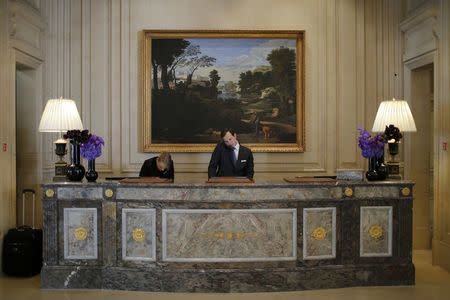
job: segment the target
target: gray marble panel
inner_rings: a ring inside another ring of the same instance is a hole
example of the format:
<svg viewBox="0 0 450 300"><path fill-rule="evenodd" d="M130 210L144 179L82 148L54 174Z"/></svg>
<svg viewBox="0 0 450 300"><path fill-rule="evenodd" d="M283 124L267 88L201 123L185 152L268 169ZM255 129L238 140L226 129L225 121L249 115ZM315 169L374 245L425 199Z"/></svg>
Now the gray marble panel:
<svg viewBox="0 0 450 300"><path fill-rule="evenodd" d="M105 266L114 265L116 261L117 257L116 249L118 242L117 231L116 208L117 210L116 202L112 201L108 201L104 200L102 203L102 232L101 230L102 237L98 237L102 239L103 262Z"/></svg>
<svg viewBox="0 0 450 300"><path fill-rule="evenodd" d="M56 265L58 260L58 236L57 223L58 217L57 206L57 202L54 200L47 200L43 202L43 224L46 230L43 231L43 263L46 265Z"/></svg>
<svg viewBox="0 0 450 300"><path fill-rule="evenodd" d="M363 199L368 198L398 198L399 196L399 188L396 186L356 186L355 189L355 193L354 197Z"/></svg>
<svg viewBox="0 0 450 300"><path fill-rule="evenodd" d="M77 187L58 187L57 192L59 200L60 199L71 199L69 200L78 199L101 199L103 198L102 193L102 189L101 185L96 187L85 187L81 188Z"/></svg>
<svg viewBox="0 0 450 300"><path fill-rule="evenodd" d="M41 288L48 289L56 288L73 289L96 289L162 292L230 293L243 292L273 292L361 286L404 285L413 285L415 276L414 266L410 264L378 264L365 264L359 268L347 265L343 265L315 268L263 269L237 269L233 270L215 269L210 268L189 270L177 269L166 270L157 268L138 268L106 267L102 268L78 266L44 266L41 273ZM107 294L119 294L111 291ZM114 300L118 297L108 297ZM219 300L223 295L218 295ZM200 295L200 299L204 298Z"/></svg>
<svg viewBox="0 0 450 300"><path fill-rule="evenodd" d="M122 211L122 260L133 260L152 261L156 260L156 222L155 218L156 214L156 209L128 209L124 208Z"/></svg>
<svg viewBox="0 0 450 300"><path fill-rule="evenodd" d="M336 207L328 207L324 208L303 208L303 259L307 260L310 259L331 259L336 257Z"/></svg>
<svg viewBox="0 0 450 300"><path fill-rule="evenodd" d="M208 201L250 201L273 200L283 200L296 199L300 200L319 199L333 199L342 198L342 189L339 187L322 187L296 188L274 187L269 189L262 187L242 187L238 188L234 187L198 188L168 188L154 187L150 188L134 187L121 187L117 189L116 199L121 200L135 199L142 200L156 200L171 201L208 199Z"/></svg>
<svg viewBox="0 0 450 300"><path fill-rule="evenodd" d="M47 266L43 265L41 272L41 288L46 289L60 288L69 289L102 289L102 267L88 266L90 267L82 266ZM65 297L56 297L62 299L68 299L69 295ZM28 299L37 299L30 296Z"/></svg>
<svg viewBox="0 0 450 300"><path fill-rule="evenodd" d="M163 261L198 262L257 261L273 261L296 260L296 209L162 209L162 233Z"/></svg>
<svg viewBox="0 0 450 300"><path fill-rule="evenodd" d="M97 229L97 208L64 208L64 259L97 259L98 255L98 251L97 244L98 246Z"/></svg>
<svg viewBox="0 0 450 300"><path fill-rule="evenodd" d="M360 209L360 257L369 257L392 256L392 206L362 206Z"/></svg>

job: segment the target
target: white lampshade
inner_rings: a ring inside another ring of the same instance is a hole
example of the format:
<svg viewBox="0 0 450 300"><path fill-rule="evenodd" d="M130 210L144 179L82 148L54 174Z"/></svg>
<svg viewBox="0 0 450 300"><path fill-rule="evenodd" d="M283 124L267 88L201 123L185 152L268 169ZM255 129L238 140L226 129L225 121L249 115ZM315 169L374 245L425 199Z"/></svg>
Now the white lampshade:
<svg viewBox="0 0 450 300"><path fill-rule="evenodd" d="M411 111L407 102L403 100L398 100L394 99L392 100L387 100L381 102L376 115L372 130L372 132L384 132L386 127L386 126L393 125L397 127L402 132L415 132L417 131L416 127Z"/></svg>
<svg viewBox="0 0 450 300"><path fill-rule="evenodd" d="M52 99L48 100L43 113L41 119L39 126L39 132L63 132L69 130L75 130L73 129L83 130L82 122L77 109L76 104L73 100L59 98L61 99Z"/></svg>

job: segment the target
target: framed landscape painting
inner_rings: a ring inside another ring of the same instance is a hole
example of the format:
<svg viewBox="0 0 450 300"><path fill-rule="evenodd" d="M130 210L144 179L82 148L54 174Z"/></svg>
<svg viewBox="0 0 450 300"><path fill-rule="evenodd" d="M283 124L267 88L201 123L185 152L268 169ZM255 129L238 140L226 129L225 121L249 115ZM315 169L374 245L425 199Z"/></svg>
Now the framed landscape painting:
<svg viewBox="0 0 450 300"><path fill-rule="evenodd" d="M224 128L234 128L240 143L249 147L255 152L304 152L304 32L300 31L185 31L143 30L141 67L142 75L142 117L143 147L144 152L210 152L220 140L220 131Z"/></svg>

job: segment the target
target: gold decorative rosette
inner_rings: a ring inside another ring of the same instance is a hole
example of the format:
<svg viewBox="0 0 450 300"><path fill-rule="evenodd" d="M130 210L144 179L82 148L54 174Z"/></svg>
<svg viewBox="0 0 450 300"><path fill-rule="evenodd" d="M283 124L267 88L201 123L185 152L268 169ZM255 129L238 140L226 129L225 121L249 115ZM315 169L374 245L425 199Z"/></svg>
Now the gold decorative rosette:
<svg viewBox="0 0 450 300"><path fill-rule="evenodd" d="M132 231L132 236L133 240L137 242L141 242L145 240L145 230L142 228L134 228Z"/></svg>
<svg viewBox="0 0 450 300"><path fill-rule="evenodd" d="M111 189L106 189L104 192L105 196L109 198L111 198L114 194L113 190Z"/></svg>
<svg viewBox="0 0 450 300"><path fill-rule="evenodd" d="M376 239L377 240L382 239L384 232L383 228L379 225L372 225L369 229L369 234L372 239Z"/></svg>
<svg viewBox="0 0 450 300"><path fill-rule="evenodd" d="M73 233L76 240L82 241L80 240L85 240L87 237L88 232L86 228L82 227L77 227L79 228L75 228Z"/></svg>
<svg viewBox="0 0 450 300"><path fill-rule="evenodd" d="M353 195L353 189L349 187L347 187L344 189L344 193L346 197L352 197Z"/></svg>
<svg viewBox="0 0 450 300"><path fill-rule="evenodd" d="M327 232L325 228L323 227L316 227L311 234L311 237L316 240L324 240L326 238L327 234Z"/></svg>
<svg viewBox="0 0 450 300"><path fill-rule="evenodd" d="M401 192L403 196L409 196L411 191L410 190L408 187L405 187L401 189Z"/></svg>
<svg viewBox="0 0 450 300"><path fill-rule="evenodd" d="M45 192L46 196L50 198L54 196L55 193L53 189L47 189Z"/></svg>

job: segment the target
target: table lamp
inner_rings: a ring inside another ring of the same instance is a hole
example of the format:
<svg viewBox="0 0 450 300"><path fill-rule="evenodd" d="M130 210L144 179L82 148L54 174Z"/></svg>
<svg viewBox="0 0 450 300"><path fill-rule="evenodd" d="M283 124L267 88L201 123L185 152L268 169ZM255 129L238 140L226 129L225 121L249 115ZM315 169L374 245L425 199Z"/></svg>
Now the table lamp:
<svg viewBox="0 0 450 300"><path fill-rule="evenodd" d="M411 111L407 102L403 100L398 100L394 98L391 100L382 101L379 106L372 129L372 132L385 132L386 128L391 126L391 130L394 127L398 128L400 132L416 132L417 130ZM395 141L388 141L389 149L391 155L390 159L387 163L388 169L388 178L393 179L401 179L400 172L400 162L395 161L395 156L398 152L398 141L394 140Z"/></svg>
<svg viewBox="0 0 450 300"><path fill-rule="evenodd" d="M59 157L59 161L55 163L55 176L53 177L53 181L66 181L67 164L64 160L64 157L67 151L66 148L67 141L62 138L62 133L68 130L78 129L82 131L83 127L76 105L76 104L73 100L60 98L58 99L52 99L48 100L41 118L39 126L39 132L55 132L59 133L59 138L54 142L55 146L55 154Z"/></svg>

